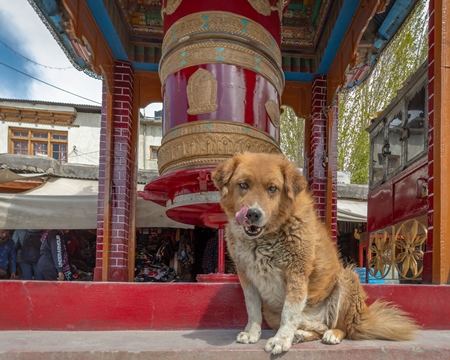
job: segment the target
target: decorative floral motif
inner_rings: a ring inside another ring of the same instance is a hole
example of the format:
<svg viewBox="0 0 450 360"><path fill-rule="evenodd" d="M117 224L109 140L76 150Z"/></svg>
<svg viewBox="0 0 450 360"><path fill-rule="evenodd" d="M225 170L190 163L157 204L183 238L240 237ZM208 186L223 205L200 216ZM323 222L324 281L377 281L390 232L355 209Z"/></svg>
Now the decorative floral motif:
<svg viewBox="0 0 450 360"><path fill-rule="evenodd" d="M371 244L370 249L373 255L369 263L369 271L375 278L384 278L393 268L397 271L393 271L390 278L397 279L397 272L399 279L406 279L410 280L419 279L423 269L422 261L423 259L423 246L427 238L427 230L426 226L416 219L410 219L397 226L397 231L393 225L392 230L392 238L387 231L377 233L371 237Z"/></svg>
<svg viewBox="0 0 450 360"><path fill-rule="evenodd" d="M371 275L377 278L381 279L385 277L389 272L391 268L391 256L392 258L391 246L389 240L389 234L386 230L381 234L377 232L371 240L371 244L370 249L372 252L372 258L369 262L369 271Z"/></svg>
<svg viewBox="0 0 450 360"><path fill-rule="evenodd" d="M423 258L423 253L422 246L425 242L427 238L427 230L425 226L417 220L413 219L405 222L400 226L396 234L396 247L399 251L395 260L397 269L402 277L406 279L416 279L422 272L423 266L418 264ZM419 234L419 224L422 230Z"/></svg>

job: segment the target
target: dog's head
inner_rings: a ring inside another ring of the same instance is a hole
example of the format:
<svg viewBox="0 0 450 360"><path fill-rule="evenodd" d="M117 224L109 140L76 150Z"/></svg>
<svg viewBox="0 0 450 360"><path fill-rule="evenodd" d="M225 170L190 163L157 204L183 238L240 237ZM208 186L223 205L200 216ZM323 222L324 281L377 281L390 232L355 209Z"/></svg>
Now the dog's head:
<svg viewBox="0 0 450 360"><path fill-rule="evenodd" d="M255 153L246 153L237 155L219 164L212 175L212 180L221 193L221 205L230 222L234 221L237 225L242 227L245 236L256 238L266 231L272 231L278 228L287 218L292 211L292 207L296 198L306 187L306 181L297 169L295 164L289 161L282 155Z"/></svg>

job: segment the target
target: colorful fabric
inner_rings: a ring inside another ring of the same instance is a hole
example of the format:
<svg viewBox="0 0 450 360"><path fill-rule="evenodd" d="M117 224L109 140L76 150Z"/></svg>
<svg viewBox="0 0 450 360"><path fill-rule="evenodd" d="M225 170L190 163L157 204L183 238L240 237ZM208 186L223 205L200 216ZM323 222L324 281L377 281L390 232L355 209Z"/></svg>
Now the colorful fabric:
<svg viewBox="0 0 450 360"><path fill-rule="evenodd" d="M205 248L203 257L202 266L204 272L209 273L215 272L216 269L218 265L218 241L217 237L213 237L208 240Z"/></svg>
<svg viewBox="0 0 450 360"><path fill-rule="evenodd" d="M7 271L10 267L11 273L16 273L16 253L15 244L13 240L9 238L6 242L0 243L0 268L1 268Z"/></svg>

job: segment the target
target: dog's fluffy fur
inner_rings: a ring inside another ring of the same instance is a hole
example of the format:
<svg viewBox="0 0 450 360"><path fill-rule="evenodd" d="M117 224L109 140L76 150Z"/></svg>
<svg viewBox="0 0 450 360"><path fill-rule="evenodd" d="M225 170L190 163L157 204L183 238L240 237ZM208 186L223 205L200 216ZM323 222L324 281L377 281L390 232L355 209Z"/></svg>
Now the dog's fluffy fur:
<svg viewBox="0 0 450 360"><path fill-rule="evenodd" d="M355 272L351 269L343 267L334 243L324 225L318 218L312 197L306 189L307 184L294 164L281 155L257 154L248 153L238 155L218 165L211 177L221 194L221 205L227 216L226 239L229 253L235 263L244 294L249 321L244 331L238 334L237 341L243 343L257 343L261 334L262 312L269 326L276 330L275 336L266 341L265 350L277 354L287 351L293 343L319 339L328 344L339 344L343 338L358 339L411 340L418 327L404 312L392 305L378 301L368 307L365 303L366 295Z"/></svg>

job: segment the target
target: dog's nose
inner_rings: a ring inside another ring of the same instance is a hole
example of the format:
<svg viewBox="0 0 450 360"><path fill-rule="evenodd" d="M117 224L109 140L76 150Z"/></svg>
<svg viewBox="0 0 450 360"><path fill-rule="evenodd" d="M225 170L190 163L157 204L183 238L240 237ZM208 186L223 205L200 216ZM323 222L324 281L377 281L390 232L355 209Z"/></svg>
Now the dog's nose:
<svg viewBox="0 0 450 360"><path fill-rule="evenodd" d="M262 214L260 210L254 209L249 209L247 212L247 218L251 223L255 223L256 222L261 218Z"/></svg>

